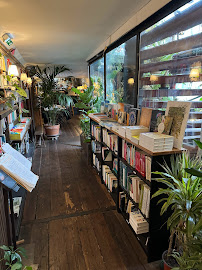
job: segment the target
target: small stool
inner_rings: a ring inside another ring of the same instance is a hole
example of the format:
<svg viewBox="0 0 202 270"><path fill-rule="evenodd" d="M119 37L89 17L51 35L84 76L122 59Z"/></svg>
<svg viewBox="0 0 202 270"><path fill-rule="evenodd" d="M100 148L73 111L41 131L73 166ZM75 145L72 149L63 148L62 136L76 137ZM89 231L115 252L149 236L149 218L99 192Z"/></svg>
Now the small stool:
<svg viewBox="0 0 202 270"><path fill-rule="evenodd" d="M44 133L43 126L37 126L35 132L35 134L36 140L38 136L39 138L40 143L38 144L40 147L41 143L41 139L42 140L45 147L46 147L46 146L44 138Z"/></svg>

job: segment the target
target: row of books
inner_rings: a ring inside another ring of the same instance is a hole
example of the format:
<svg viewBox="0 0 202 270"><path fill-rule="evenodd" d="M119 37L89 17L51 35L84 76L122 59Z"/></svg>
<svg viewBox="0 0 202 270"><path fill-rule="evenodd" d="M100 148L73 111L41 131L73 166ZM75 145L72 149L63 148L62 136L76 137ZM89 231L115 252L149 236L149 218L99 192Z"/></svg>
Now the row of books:
<svg viewBox="0 0 202 270"><path fill-rule="evenodd" d="M115 190L118 186L118 182L117 178L112 172L109 166L105 165L102 165L102 174L103 180L105 184L108 188L111 191L109 192L114 192Z"/></svg>
<svg viewBox="0 0 202 270"><path fill-rule="evenodd" d="M14 111L8 115L8 124L10 124L14 122L17 118L17 115L16 110Z"/></svg>
<svg viewBox="0 0 202 270"><path fill-rule="evenodd" d="M135 206L131 200L127 198L126 194L122 191L123 192L119 192L119 207L121 211L127 214L129 222L131 226L134 230L136 234L141 234L150 232L149 231L149 224L148 222L142 214L140 210L141 209L138 209L136 205Z"/></svg>
<svg viewBox="0 0 202 270"><path fill-rule="evenodd" d="M121 103L114 104L116 103L110 104L108 100L105 100L105 101L101 103L101 113L105 113L106 114L113 119L117 121L121 124L131 125L135 125L139 122L140 114L140 110L136 108L134 108L134 105Z"/></svg>
<svg viewBox="0 0 202 270"><path fill-rule="evenodd" d="M92 124L91 127L91 132L92 136L94 136L95 137L97 141L101 141L101 127L98 125Z"/></svg>
<svg viewBox="0 0 202 270"><path fill-rule="evenodd" d="M151 181L151 165L152 161L150 156L145 155L143 151L139 150L136 150L135 146L131 144L124 140L122 140L122 156L127 162L130 165L134 168L144 177L146 177L147 180Z"/></svg>
<svg viewBox="0 0 202 270"><path fill-rule="evenodd" d="M91 143L91 145L93 153L101 153L101 147L100 143L99 143L94 140L92 140Z"/></svg>
<svg viewBox="0 0 202 270"><path fill-rule="evenodd" d="M99 173L101 170L101 163L96 155L96 154L93 153L93 164L96 168L98 171Z"/></svg>
<svg viewBox="0 0 202 270"><path fill-rule="evenodd" d="M118 152L118 138L116 134L115 136L115 134L111 132L106 129L103 129L103 142L113 151L117 154Z"/></svg>
<svg viewBox="0 0 202 270"><path fill-rule="evenodd" d="M134 145L131 144L124 140L122 140L122 156L128 163L129 164L133 167L135 168L135 150L136 150Z"/></svg>
<svg viewBox="0 0 202 270"><path fill-rule="evenodd" d="M22 140L23 137L27 130L27 126L31 120L32 119L28 117L20 119L24 122L19 123L14 126L9 130L10 140Z"/></svg>

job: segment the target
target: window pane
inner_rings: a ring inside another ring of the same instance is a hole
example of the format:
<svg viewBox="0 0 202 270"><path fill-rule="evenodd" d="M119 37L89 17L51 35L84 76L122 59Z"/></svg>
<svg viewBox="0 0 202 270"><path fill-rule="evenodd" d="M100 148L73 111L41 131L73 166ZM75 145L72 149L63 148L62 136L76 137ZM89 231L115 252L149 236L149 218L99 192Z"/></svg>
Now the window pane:
<svg viewBox="0 0 202 270"><path fill-rule="evenodd" d="M193 139L199 139L200 135L202 120L202 75L201 71L202 53L202 31L201 16L202 0L194 0L185 5L141 33L140 64L140 72L139 106L165 109L167 105L167 100L186 101L192 101L190 117L186 131L184 141L184 147L194 146Z"/></svg>
<svg viewBox="0 0 202 270"><path fill-rule="evenodd" d="M99 99L96 105L98 111L100 111L101 102L104 100L104 58L101 58L90 65L90 76L94 86L94 94L99 97Z"/></svg>
<svg viewBox="0 0 202 270"><path fill-rule="evenodd" d="M112 103L122 102L132 104L134 104L135 92L135 85L134 83L136 67L136 36L129 40L113 50L106 54L106 87L107 99Z"/></svg>

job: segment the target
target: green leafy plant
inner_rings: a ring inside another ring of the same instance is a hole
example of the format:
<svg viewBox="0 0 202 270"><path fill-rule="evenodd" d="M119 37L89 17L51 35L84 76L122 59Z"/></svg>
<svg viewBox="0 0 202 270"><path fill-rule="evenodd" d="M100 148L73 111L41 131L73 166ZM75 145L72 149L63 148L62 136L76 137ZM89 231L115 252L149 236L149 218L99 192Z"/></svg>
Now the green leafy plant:
<svg viewBox="0 0 202 270"><path fill-rule="evenodd" d="M19 248L15 249L11 246L7 247L9 246L2 245L4 246L0 246L0 250L1 248L4 252L4 256L0 261L5 261L6 270L8 269L15 270L26 270L32 270L32 267L28 266L23 266L22 259L22 257L26 257L26 253L24 249L23 248Z"/></svg>
<svg viewBox="0 0 202 270"><path fill-rule="evenodd" d="M76 88L72 88L72 91L79 95L79 99L75 106L76 107L80 109L82 113L80 117L80 126L82 130L82 133L84 137L84 141L87 142L91 141L90 140L90 118L87 116L91 113L97 112L95 106L98 101L98 96L96 97L94 97L94 88L92 84L90 87L89 87L83 92Z"/></svg>
<svg viewBox="0 0 202 270"><path fill-rule="evenodd" d="M32 68L32 72L35 76L39 78L41 82L40 89L40 94L38 97L38 107L41 108L43 113L46 117L46 121L47 121L49 125L53 125L57 124L62 117L62 116L66 115L67 117L69 114L69 109L72 104L73 106L73 102L72 98L64 93L57 92L55 89L56 84L55 80L54 80L56 76L62 72L70 70L64 66L49 66L42 69L38 66Z"/></svg>
<svg viewBox="0 0 202 270"><path fill-rule="evenodd" d="M168 257L173 253L173 243L175 236L175 246L177 249L172 256L175 258L181 258L177 262L183 259L181 257L189 259L194 256L196 263L198 257L194 252L191 254L187 244L197 238L197 233L202 227L202 216L201 218L202 210L202 192L201 177L190 174L187 170L189 168L194 168L200 171L202 166L201 162L198 157L190 158L189 152L183 152L183 154L176 157L177 158L171 157L171 164L170 168L166 162L161 166L165 172L153 172L161 177L152 179L165 185L167 188L161 188L153 194L152 198L164 195L157 203L162 205L160 214L163 215L169 208L173 211L167 222L167 227L170 231L170 239L168 251ZM179 252L182 247L182 254ZM184 269L183 267L178 269Z"/></svg>

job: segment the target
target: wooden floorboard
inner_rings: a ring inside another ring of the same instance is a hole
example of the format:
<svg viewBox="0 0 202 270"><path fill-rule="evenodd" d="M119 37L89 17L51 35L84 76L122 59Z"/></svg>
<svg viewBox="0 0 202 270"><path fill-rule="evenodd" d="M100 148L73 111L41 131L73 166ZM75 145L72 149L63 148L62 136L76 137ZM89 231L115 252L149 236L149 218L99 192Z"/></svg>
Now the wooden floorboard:
<svg viewBox="0 0 202 270"><path fill-rule="evenodd" d="M114 202L92 167L87 164L85 154L79 145L79 138L80 130L78 124L78 116L67 122L61 129L61 134L58 141L46 141L46 147L37 148L35 151L32 170L40 176L37 186L27 197L24 212L20 238L25 240L25 245L33 246L34 263L39 265L39 270L106 270L111 270L115 269L126 270L158 270L158 264L147 264L145 255L137 240L120 214L116 211L116 207Z"/></svg>

